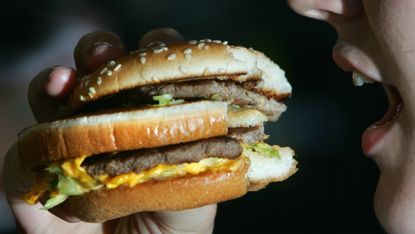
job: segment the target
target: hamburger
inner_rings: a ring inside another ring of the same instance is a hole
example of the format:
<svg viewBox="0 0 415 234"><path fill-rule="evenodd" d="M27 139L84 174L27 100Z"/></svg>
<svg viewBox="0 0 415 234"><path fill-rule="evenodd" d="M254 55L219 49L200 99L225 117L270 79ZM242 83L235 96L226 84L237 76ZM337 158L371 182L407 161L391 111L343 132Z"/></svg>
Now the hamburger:
<svg viewBox="0 0 415 234"><path fill-rule="evenodd" d="M44 210L59 206L85 222L101 222L143 211L178 210L193 208L237 198L251 191L259 190L270 183L285 180L297 171L297 163L294 158L294 151L288 147L272 146L263 142L269 137L264 132L264 122L276 121L286 109L283 100L291 95L291 87L281 69L261 52L239 46L232 46L225 42L207 39L198 41L194 40L168 45L158 43L107 63L94 72L80 79L65 105L60 111L60 118L53 122L36 124L21 131L18 137L18 149L22 164L27 168L37 172L33 186L22 198L31 205L43 200Z"/></svg>

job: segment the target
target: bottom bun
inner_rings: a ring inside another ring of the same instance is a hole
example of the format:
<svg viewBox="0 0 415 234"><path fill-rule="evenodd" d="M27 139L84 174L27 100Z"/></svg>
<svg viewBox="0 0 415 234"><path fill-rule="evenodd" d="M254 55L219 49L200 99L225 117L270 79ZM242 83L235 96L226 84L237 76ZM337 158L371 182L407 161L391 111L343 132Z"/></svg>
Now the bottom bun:
<svg viewBox="0 0 415 234"><path fill-rule="evenodd" d="M247 193L249 182L246 177L249 166L249 160L244 160L245 163L236 171L213 171L192 176L186 176L167 180L146 182L132 187L123 186L115 189L99 189L80 196L73 196L66 200L61 206L73 215L86 222L102 222L109 220L144 211L170 211L188 209L233 199L242 196Z"/></svg>

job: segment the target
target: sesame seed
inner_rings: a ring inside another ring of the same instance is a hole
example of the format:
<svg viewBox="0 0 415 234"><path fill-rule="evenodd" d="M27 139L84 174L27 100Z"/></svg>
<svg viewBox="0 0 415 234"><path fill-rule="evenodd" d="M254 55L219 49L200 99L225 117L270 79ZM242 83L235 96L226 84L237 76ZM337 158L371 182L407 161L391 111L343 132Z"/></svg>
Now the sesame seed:
<svg viewBox="0 0 415 234"><path fill-rule="evenodd" d="M117 64L116 63L114 60L110 60L107 64L107 66L112 67L113 67Z"/></svg>
<svg viewBox="0 0 415 234"><path fill-rule="evenodd" d="M88 95L91 99L93 96L93 94L89 92L88 91Z"/></svg>
<svg viewBox="0 0 415 234"><path fill-rule="evenodd" d="M84 96L80 95L79 97L80 101L85 101L86 100Z"/></svg>
<svg viewBox="0 0 415 234"><path fill-rule="evenodd" d="M109 68L105 67L100 71L101 76L102 75L108 71L108 69Z"/></svg>
<svg viewBox="0 0 415 234"><path fill-rule="evenodd" d="M222 44L224 45L228 45L228 41L223 41Z"/></svg>
<svg viewBox="0 0 415 234"><path fill-rule="evenodd" d="M146 58L144 57L140 57L140 62L141 64L145 64L146 62Z"/></svg>
<svg viewBox="0 0 415 234"><path fill-rule="evenodd" d="M210 42L213 40L209 39L203 39L201 40L199 41L204 43L205 42L211 43Z"/></svg>
<svg viewBox="0 0 415 234"><path fill-rule="evenodd" d="M102 78L100 77L98 77L96 82L98 86L99 85L102 83Z"/></svg>
<svg viewBox="0 0 415 234"><path fill-rule="evenodd" d="M139 54L140 57L144 57L148 54L146 52L142 52Z"/></svg>
<svg viewBox="0 0 415 234"><path fill-rule="evenodd" d="M188 54L192 53L192 49L190 48L186 48L183 52L184 54Z"/></svg>
<svg viewBox="0 0 415 234"><path fill-rule="evenodd" d="M222 43L221 40L213 40L212 42L217 44L221 44Z"/></svg>
<svg viewBox="0 0 415 234"><path fill-rule="evenodd" d="M204 45L206 46L203 46L204 51L205 50L209 50L209 46L208 45Z"/></svg>
<svg viewBox="0 0 415 234"><path fill-rule="evenodd" d="M153 48L153 53L157 54L163 51L163 49L161 48L155 48L154 50Z"/></svg>
<svg viewBox="0 0 415 234"><path fill-rule="evenodd" d="M112 71L110 70L109 69L106 73L107 76L111 76L112 75Z"/></svg>
<svg viewBox="0 0 415 234"><path fill-rule="evenodd" d="M123 65L119 64L114 68L114 71L118 71L121 67Z"/></svg>
<svg viewBox="0 0 415 234"><path fill-rule="evenodd" d="M89 93L96 94L96 92L95 88L91 87L89 87L88 90Z"/></svg>
<svg viewBox="0 0 415 234"><path fill-rule="evenodd" d="M175 53L171 53L173 54L168 55L167 59L171 61L172 60L174 60L176 58L176 54Z"/></svg>
<svg viewBox="0 0 415 234"><path fill-rule="evenodd" d="M163 51L167 51L168 49L168 47L165 47L165 46L161 48Z"/></svg>
<svg viewBox="0 0 415 234"><path fill-rule="evenodd" d="M188 40L189 44L190 44L194 45L198 43L197 42L196 40L190 40L189 42Z"/></svg>
<svg viewBox="0 0 415 234"><path fill-rule="evenodd" d="M198 49L202 49L204 47L205 43L202 42L197 45Z"/></svg>
<svg viewBox="0 0 415 234"><path fill-rule="evenodd" d="M161 47L165 47L167 45L164 43L159 43L158 46Z"/></svg>
<svg viewBox="0 0 415 234"><path fill-rule="evenodd" d="M85 87L89 85L89 79L87 79L86 81L85 79L84 86Z"/></svg>
<svg viewBox="0 0 415 234"><path fill-rule="evenodd" d="M146 45L146 47L150 47L156 44L157 43L153 41L149 43Z"/></svg>
<svg viewBox="0 0 415 234"><path fill-rule="evenodd" d="M129 54L133 54L137 53L137 49L136 51L130 51Z"/></svg>
<svg viewBox="0 0 415 234"><path fill-rule="evenodd" d="M187 53L189 54L185 54L185 58L188 60L190 60L192 56L191 57L191 53Z"/></svg>

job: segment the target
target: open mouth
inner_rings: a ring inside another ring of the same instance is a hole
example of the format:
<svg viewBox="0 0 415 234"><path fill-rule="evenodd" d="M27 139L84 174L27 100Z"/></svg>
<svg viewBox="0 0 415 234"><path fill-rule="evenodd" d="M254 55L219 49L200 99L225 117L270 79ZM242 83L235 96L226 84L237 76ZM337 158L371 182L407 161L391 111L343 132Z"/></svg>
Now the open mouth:
<svg viewBox="0 0 415 234"><path fill-rule="evenodd" d="M398 118L403 109L403 102L400 94L396 87L386 84L382 83L382 87L383 86L389 101L389 105L388 109L382 118L374 123L365 130L362 137L362 148L364 153L369 156L373 154L374 149L386 135L394 124ZM373 83L376 82L357 72L353 72L353 83L357 86L361 86L366 83Z"/></svg>

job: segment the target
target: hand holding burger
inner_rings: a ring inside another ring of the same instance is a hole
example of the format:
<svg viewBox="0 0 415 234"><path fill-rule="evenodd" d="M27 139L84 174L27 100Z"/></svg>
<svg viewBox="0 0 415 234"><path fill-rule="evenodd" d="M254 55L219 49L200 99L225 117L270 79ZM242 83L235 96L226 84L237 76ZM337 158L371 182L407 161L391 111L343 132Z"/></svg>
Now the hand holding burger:
<svg viewBox="0 0 415 234"><path fill-rule="evenodd" d="M43 206L39 203L33 206L27 204L20 198L29 189L34 178L34 173L23 168L17 153L17 148L14 144L7 153L4 168L3 181L7 198L18 223L18 227L28 233L42 233L46 231L64 233L111 233L115 231L119 233L129 233L136 231L148 230L152 232L158 231L175 233L192 232L203 232L208 233L212 232L216 206L212 205L189 210L174 212L142 212L101 224L92 224L82 222L58 206L47 211L41 210ZM33 79L30 86L28 95L32 110L37 120L43 122L57 120L58 110L66 98L72 91L77 82L77 76L90 73L109 60L118 58L125 53L120 39L115 34L104 32L94 32L83 37L79 42L75 50L76 70L63 67L57 67L46 69ZM140 47L143 47L152 41L162 41L169 43L184 40L176 31L170 29L152 30L141 39Z"/></svg>

